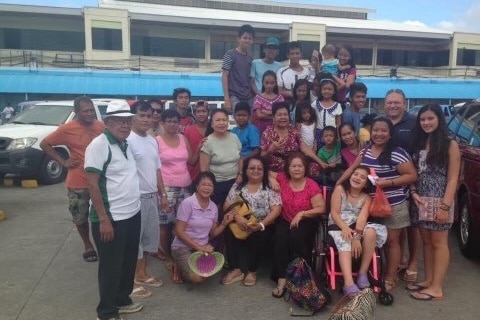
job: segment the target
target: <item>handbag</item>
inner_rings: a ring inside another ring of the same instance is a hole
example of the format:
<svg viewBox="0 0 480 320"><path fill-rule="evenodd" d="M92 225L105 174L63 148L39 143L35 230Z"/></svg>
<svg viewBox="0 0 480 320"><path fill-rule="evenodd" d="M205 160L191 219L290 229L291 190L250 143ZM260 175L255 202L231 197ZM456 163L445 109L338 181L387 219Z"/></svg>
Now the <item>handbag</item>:
<svg viewBox="0 0 480 320"><path fill-rule="evenodd" d="M236 199L225 211L226 214L236 208L236 213L248 220L248 225L252 225L258 222L258 220L255 215L251 212L250 207L246 201L241 194L236 197ZM250 233L241 229L237 222L233 222L228 225L230 229L236 239L243 240L247 239Z"/></svg>
<svg viewBox="0 0 480 320"><path fill-rule="evenodd" d="M358 293L351 295L346 295L339 300L334 308L329 320L366 320L375 319L376 298L371 288L366 288Z"/></svg>
<svg viewBox="0 0 480 320"><path fill-rule="evenodd" d="M386 218L392 216L393 212L393 210L384 192L381 187L380 188L377 184L376 189L376 191L373 199L369 208L369 215L370 217L379 218Z"/></svg>
<svg viewBox="0 0 480 320"><path fill-rule="evenodd" d="M328 295L325 291L325 288L318 283L312 270L305 260L297 256L287 267L285 279L286 279L285 287L286 293L284 298L287 302L291 298L297 305L311 312L309 315L314 315L315 313L324 309L328 302ZM292 308L290 316L303 316L300 314L293 314Z"/></svg>
<svg viewBox="0 0 480 320"><path fill-rule="evenodd" d="M437 209L443 201L443 198L435 197L419 197L426 204L418 207L419 221L435 221L436 217ZM448 215L448 223L453 223L454 217L454 206L453 203L449 210Z"/></svg>

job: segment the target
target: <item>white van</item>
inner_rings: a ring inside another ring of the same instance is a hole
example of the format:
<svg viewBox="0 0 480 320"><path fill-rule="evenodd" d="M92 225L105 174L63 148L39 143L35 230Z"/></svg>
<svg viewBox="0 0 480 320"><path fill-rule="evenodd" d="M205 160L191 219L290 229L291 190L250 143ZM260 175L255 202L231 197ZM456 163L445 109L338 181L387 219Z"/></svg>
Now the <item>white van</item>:
<svg viewBox="0 0 480 320"><path fill-rule="evenodd" d="M23 176L37 178L41 184L53 184L58 183L64 180L68 170L62 166L56 161L47 156L40 148L40 144L43 139L52 132L56 130L58 126L67 122L73 119L75 115L73 108L73 100L68 101L54 101L38 103L14 117L8 124L0 126L0 176L7 174L17 174ZM97 119L101 120L100 108L106 108L107 101L94 101ZM68 149L64 146L55 146L55 149L67 158L69 153Z"/></svg>

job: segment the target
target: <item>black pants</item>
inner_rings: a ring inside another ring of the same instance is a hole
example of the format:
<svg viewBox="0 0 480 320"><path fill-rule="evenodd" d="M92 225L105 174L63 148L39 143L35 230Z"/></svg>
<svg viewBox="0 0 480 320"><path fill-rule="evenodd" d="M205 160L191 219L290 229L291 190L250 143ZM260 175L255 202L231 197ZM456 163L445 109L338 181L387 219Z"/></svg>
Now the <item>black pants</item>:
<svg viewBox="0 0 480 320"><path fill-rule="evenodd" d="M261 249L268 245L271 241L274 231L274 226L272 225L266 227L265 231L260 231L252 233L246 240L240 240L235 237L228 227L225 231L225 235L226 255L229 267L231 270L239 268L244 272L256 272L258 268L259 256Z"/></svg>
<svg viewBox="0 0 480 320"><path fill-rule="evenodd" d="M297 228L290 229L290 223L280 217L277 221L274 238L274 263L272 275L274 279L281 278L285 278L287 264L297 257L301 257L309 264L311 264L312 258L312 251L315 234L318 228L318 221L309 218L301 220Z"/></svg>
<svg viewBox="0 0 480 320"><path fill-rule="evenodd" d="M115 221L111 222L114 230L114 239L109 242L105 242L101 241L100 232L100 223L91 223L92 234L98 251L99 260L98 271L98 278L100 301L97 307L97 314L99 319L107 319L118 316L118 307L128 305L133 303L129 296L132 291L138 254L141 220L139 211L134 217L125 220Z"/></svg>

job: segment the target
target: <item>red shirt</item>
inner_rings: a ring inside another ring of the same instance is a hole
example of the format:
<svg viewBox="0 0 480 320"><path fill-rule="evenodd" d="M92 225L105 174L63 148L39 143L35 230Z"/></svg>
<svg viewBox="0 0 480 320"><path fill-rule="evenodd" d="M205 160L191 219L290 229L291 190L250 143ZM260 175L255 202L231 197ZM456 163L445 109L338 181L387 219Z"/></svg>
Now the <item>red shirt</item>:
<svg viewBox="0 0 480 320"><path fill-rule="evenodd" d="M195 153L204 138L205 137L201 134L196 125L192 125L187 127L184 133L185 138L186 138L189 143L191 150L192 153ZM200 171L200 164L198 160L194 166L192 166L187 164L187 167L191 177L192 181L196 181L195 180Z"/></svg>
<svg viewBox="0 0 480 320"><path fill-rule="evenodd" d="M293 191L289 184L289 180L284 173L278 173L277 180L280 186L280 191L282 202L282 216L286 221L291 222L293 219L299 212L309 210L313 208L311 201L312 197L318 194L321 194L321 190L317 183L310 178L306 178L306 182L303 190L299 191Z"/></svg>

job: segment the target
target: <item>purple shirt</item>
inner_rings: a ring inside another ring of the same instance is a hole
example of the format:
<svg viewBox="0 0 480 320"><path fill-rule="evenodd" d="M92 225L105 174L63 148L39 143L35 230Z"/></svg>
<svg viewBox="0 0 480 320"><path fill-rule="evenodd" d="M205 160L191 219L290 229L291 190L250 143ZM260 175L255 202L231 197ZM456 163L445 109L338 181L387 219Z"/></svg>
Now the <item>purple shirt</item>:
<svg viewBox="0 0 480 320"><path fill-rule="evenodd" d="M185 232L191 240L200 245L204 245L208 244L209 238L209 234L213 226L218 220L218 210L215 204L210 199L208 207L204 209L201 207L195 194L182 201L178 209L176 220L183 221L187 224ZM172 249L185 248L190 247L184 243L176 235L172 243Z"/></svg>

